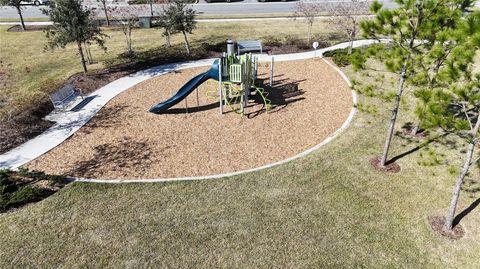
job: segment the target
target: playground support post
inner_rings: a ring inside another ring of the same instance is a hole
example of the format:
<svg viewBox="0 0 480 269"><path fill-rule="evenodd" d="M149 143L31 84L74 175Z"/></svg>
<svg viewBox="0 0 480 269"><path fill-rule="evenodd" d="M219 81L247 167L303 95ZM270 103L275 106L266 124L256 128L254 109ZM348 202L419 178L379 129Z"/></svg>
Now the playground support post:
<svg viewBox="0 0 480 269"><path fill-rule="evenodd" d="M243 75L243 80L244 82L242 86L243 86L242 97L243 95L242 110L242 115L244 115L244 110L248 103L248 97L250 86L251 80L250 82L251 66L251 58L248 58L247 56L247 59L245 63L243 64L244 66L242 69L244 74ZM251 57L251 53L250 56Z"/></svg>
<svg viewBox="0 0 480 269"><path fill-rule="evenodd" d="M187 97L185 97L185 102L186 114L188 114L188 106Z"/></svg>
<svg viewBox="0 0 480 269"><path fill-rule="evenodd" d="M269 85L271 88L273 84L273 80L274 64L274 57L271 58L270 71L270 76Z"/></svg>
<svg viewBox="0 0 480 269"><path fill-rule="evenodd" d="M241 113L242 117L244 115L245 101L245 95L246 91L245 87L246 85L242 83L241 86L241 94L240 92L241 96L240 98L241 106Z"/></svg>
<svg viewBox="0 0 480 269"><path fill-rule="evenodd" d="M258 57L255 57L254 59L255 63L255 67L253 75L254 80L257 80L258 70ZM253 86L255 86L254 84Z"/></svg>
<svg viewBox="0 0 480 269"><path fill-rule="evenodd" d="M197 111L201 110L200 109L199 102L199 97L198 86L196 90L197 105Z"/></svg>
<svg viewBox="0 0 480 269"><path fill-rule="evenodd" d="M220 114L223 115L223 97L222 80L222 73L223 75L222 68L222 59L220 59L220 61L218 63L219 77L218 81L219 87L218 85L219 96L220 102L219 100L220 108Z"/></svg>

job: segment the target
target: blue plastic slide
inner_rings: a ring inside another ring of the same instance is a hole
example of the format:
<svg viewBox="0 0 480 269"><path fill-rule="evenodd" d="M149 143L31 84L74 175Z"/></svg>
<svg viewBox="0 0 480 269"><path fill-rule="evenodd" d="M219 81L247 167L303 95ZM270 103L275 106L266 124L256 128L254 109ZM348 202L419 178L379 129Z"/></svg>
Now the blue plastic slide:
<svg viewBox="0 0 480 269"><path fill-rule="evenodd" d="M152 107L149 111L153 113L160 114L164 112L169 108L175 105L181 101L185 98L204 82L210 79L218 80L219 73L218 66L218 59L212 65L211 69L204 73L199 74L193 78L180 88L176 94L167 100L156 105Z"/></svg>

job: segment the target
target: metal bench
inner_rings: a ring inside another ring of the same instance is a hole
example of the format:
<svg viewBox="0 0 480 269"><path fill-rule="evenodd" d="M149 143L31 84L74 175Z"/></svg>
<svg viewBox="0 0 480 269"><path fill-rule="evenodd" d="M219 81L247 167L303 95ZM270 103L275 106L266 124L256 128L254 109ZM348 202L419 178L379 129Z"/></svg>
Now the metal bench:
<svg viewBox="0 0 480 269"><path fill-rule="evenodd" d="M263 53L262 42L259 40L252 40L250 41L238 41L237 44L238 50L238 54L241 54L242 52L259 51L261 52L259 53Z"/></svg>
<svg viewBox="0 0 480 269"><path fill-rule="evenodd" d="M67 104L74 100L79 96L83 99L83 95L81 91L82 90L77 90L71 85L66 85L49 96L50 99L55 109L60 108L64 111Z"/></svg>

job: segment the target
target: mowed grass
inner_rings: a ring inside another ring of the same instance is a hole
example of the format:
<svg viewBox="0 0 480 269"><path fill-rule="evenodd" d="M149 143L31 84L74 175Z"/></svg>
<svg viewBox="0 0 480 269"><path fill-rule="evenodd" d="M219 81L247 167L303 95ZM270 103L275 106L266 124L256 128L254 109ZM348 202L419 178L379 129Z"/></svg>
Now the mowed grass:
<svg viewBox="0 0 480 269"><path fill-rule="evenodd" d="M50 93L56 90L69 76L82 71L75 43L63 49L52 50L45 50L46 40L45 35L42 31L34 32L7 32L8 26L0 26L0 82L2 86L0 109L0 119L5 117L7 113L15 114L28 108ZM194 50L199 50L200 45L206 42L211 44L224 41L228 38L240 39L261 39L266 40L275 37L281 40L292 38L307 38L307 28L304 22L291 20L281 21L274 20L272 21L248 22L206 22L198 23L198 28L190 38ZM106 43L108 49L106 53L95 46L92 46L93 57L97 64L89 66L90 71L105 67L104 61L115 59L126 50L125 37L119 29L109 29L104 31L109 37ZM161 29L136 29L133 33L133 49L138 52L144 52L153 51L158 54L167 53L162 47L164 43ZM338 42L342 35L334 34L324 22L318 21L314 28L314 33L319 38L333 42ZM182 35L175 35L172 40L172 44L180 50L184 50L183 39Z"/></svg>
<svg viewBox="0 0 480 269"><path fill-rule="evenodd" d="M444 151L450 163L431 166L418 166L421 149L398 159L403 171L397 174L387 174L375 171L369 163L371 158L378 155L381 149L388 117L388 109L380 109L377 115L359 113L350 127L335 140L308 156L278 167L225 179L157 184L128 184L114 185L75 183L42 202L28 206L20 211L0 217L0 267L93 267L236 268L359 268L477 268L480 257L480 216L478 207L460 220L467 233L461 240L453 242L438 236L427 224L427 216L445 214L450 200L455 176L449 173L450 165L460 164L454 149L444 149L436 142L429 145ZM472 185L468 185L462 193L458 209L459 214L480 199L478 190L479 168L475 165L468 180ZM396 135L391 155L396 156L414 149L420 142L408 143ZM381 101L363 97L360 102L372 105L380 105ZM412 114L401 113L400 124L410 121ZM347 68L349 76L361 79Z"/></svg>

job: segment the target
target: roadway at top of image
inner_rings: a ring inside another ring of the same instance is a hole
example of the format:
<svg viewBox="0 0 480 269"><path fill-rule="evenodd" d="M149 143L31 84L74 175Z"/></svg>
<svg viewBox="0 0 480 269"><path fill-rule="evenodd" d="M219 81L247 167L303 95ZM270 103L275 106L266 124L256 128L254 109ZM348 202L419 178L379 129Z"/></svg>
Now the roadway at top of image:
<svg viewBox="0 0 480 269"><path fill-rule="evenodd" d="M264 2L260 3L255 0L233 1L229 3L222 2L207 3L203 0L198 3L191 6L197 11L199 16L243 15L247 15L251 16L257 14L286 14L295 12L295 4L299 1L279 2ZM47 18L41 11L42 6L39 7L31 5L25 5L23 11L24 18ZM4 7L0 7L0 19L14 19L18 18L18 14L15 8L3 6ZM380 1L388 8L395 7L393 0ZM333 0L323 1L319 0L314 2L343 2ZM161 5L157 5L156 10L161 10ZM95 2L92 6L98 6Z"/></svg>

